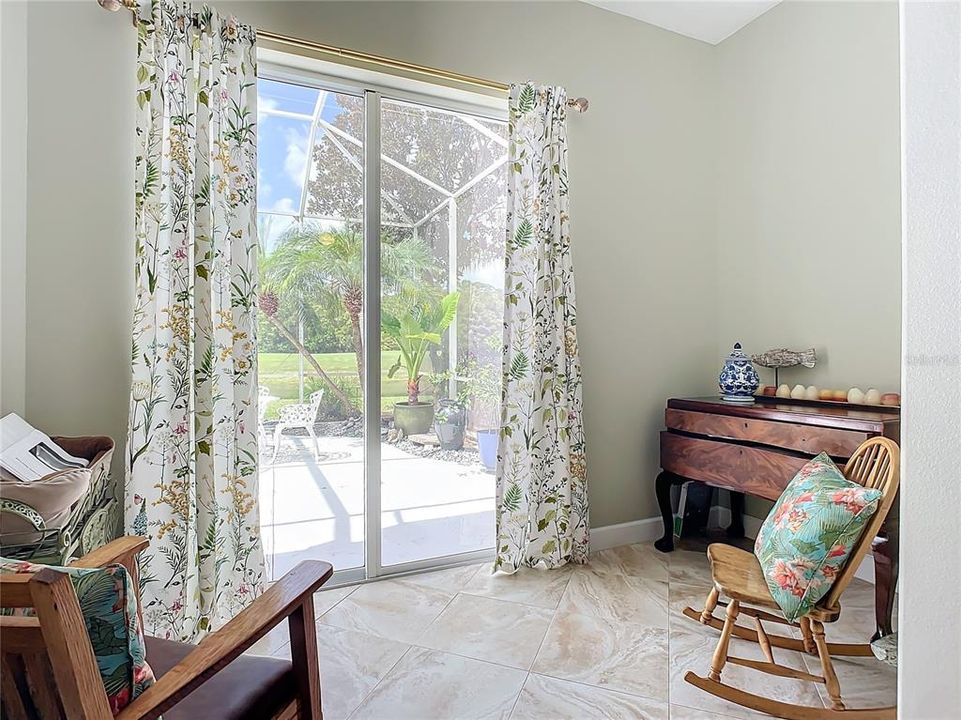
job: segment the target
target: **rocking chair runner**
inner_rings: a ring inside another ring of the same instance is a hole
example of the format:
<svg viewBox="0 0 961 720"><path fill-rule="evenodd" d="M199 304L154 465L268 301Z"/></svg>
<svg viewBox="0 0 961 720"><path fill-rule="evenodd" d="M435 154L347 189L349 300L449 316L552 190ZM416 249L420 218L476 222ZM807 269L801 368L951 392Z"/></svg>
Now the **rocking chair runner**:
<svg viewBox="0 0 961 720"><path fill-rule="evenodd" d="M769 590L758 561L752 553L727 545L714 543L708 549L714 585L701 612L685 607L684 615L721 631L707 679L688 670L685 681L716 696L754 710L790 720L818 720L838 718L868 720L896 720L896 707L847 709L842 701L840 685L831 661L831 655L872 657L871 645L827 643L823 624L836 621L841 613L840 597L852 579L894 500L899 485L899 447L884 436L866 440L857 450L843 469L847 480L882 491L880 504L827 594L796 624L761 608L779 609ZM721 673L728 662L778 676L825 684L832 708L818 708L787 703L740 690L721 681ZM774 660L773 647L806 652L819 657L822 675L816 675L779 664ZM767 662L732 656L728 653L731 635L758 643ZM797 627L803 640L767 633L763 621ZM724 621L713 615L721 594L728 598ZM740 614L753 618L754 630L735 623Z"/></svg>

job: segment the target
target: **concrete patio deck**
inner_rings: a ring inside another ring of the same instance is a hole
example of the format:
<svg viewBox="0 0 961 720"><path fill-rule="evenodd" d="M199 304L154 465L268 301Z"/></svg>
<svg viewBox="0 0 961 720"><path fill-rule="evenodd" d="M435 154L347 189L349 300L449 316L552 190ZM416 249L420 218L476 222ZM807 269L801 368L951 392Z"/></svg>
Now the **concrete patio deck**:
<svg viewBox="0 0 961 720"><path fill-rule="evenodd" d="M314 558L331 562L337 570L361 567L364 562L364 514L363 439L346 437L319 437L319 459L315 461L312 443L308 437L285 435L276 464L269 464L270 450L263 450L260 478L261 525L271 578L277 579L303 559ZM386 443L382 444L382 563L388 565L485 549L494 547L494 476L480 465L466 466L444 460L415 456Z"/></svg>

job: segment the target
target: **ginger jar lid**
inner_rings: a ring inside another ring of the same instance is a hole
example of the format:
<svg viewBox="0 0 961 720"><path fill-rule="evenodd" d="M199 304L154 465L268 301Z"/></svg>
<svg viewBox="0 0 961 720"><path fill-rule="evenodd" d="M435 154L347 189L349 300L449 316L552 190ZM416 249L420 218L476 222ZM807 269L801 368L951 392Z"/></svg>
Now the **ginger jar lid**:
<svg viewBox="0 0 961 720"><path fill-rule="evenodd" d="M727 361L736 363L749 362L748 356L743 352L741 344L738 342L734 344L733 350L727 357Z"/></svg>

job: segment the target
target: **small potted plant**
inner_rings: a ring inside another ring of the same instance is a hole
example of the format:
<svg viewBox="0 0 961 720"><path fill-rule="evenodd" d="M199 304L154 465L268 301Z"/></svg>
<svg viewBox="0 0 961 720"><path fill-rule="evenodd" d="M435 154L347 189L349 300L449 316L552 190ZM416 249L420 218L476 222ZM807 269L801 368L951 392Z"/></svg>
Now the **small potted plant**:
<svg viewBox="0 0 961 720"><path fill-rule="evenodd" d="M466 392L467 385L461 381L465 380L466 366L462 363L455 371L447 370L440 373L434 373L428 376L429 381L434 388L434 395L437 399L434 414L434 430L442 450L459 450L463 448L467 419L468 398ZM449 395L452 382L459 389L453 399Z"/></svg>
<svg viewBox="0 0 961 720"><path fill-rule="evenodd" d="M462 361L454 371L448 370L441 373L431 375L430 379L435 388L435 397L439 398L435 409L434 428L441 448L445 450L459 450L463 448L468 417L467 411L471 403L471 369L475 364L472 355L466 362ZM456 389L454 398L450 398L450 391L452 387Z"/></svg>
<svg viewBox="0 0 961 720"><path fill-rule="evenodd" d="M447 398L439 401L434 416L434 427L441 449L446 450L459 450L463 448L465 436L466 418L466 407L460 400Z"/></svg>
<svg viewBox="0 0 961 720"><path fill-rule="evenodd" d="M408 435L425 433L430 429L434 414L433 404L419 400L422 364L431 345L440 345L443 333L450 325L456 315L459 298L459 292L452 292L436 303L427 301L397 318L387 312L382 313L382 331L395 341L400 351L397 361L389 370L388 377L392 378L402 366L407 374L407 402L394 403L394 425Z"/></svg>

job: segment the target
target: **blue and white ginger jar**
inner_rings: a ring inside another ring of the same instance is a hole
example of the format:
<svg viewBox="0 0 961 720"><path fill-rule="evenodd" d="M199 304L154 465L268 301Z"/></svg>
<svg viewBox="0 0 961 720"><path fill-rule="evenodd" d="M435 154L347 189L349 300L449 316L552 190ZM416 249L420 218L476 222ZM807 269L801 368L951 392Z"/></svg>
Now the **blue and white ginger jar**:
<svg viewBox="0 0 961 720"><path fill-rule="evenodd" d="M738 403L754 403L754 395L760 383L759 377L750 359L743 352L740 343L735 343L733 351L727 358L719 377L719 390L724 401Z"/></svg>

